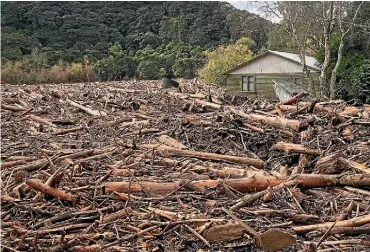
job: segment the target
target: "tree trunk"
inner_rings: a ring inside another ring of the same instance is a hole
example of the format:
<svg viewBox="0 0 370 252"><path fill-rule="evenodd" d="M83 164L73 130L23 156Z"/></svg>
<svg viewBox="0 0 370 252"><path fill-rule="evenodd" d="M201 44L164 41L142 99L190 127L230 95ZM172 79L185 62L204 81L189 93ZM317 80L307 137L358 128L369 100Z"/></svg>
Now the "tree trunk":
<svg viewBox="0 0 370 252"><path fill-rule="evenodd" d="M320 77L320 95L323 96L327 94L328 92L328 81L327 77L328 73L328 68L330 64L331 60L331 49L330 38L334 25L334 21L333 17L335 12L334 3L335 2L330 2L330 6L328 11L328 15L329 16L325 17L327 12L323 10L323 15L327 22L324 26L324 44L325 56L324 61L322 65Z"/></svg>
<svg viewBox="0 0 370 252"><path fill-rule="evenodd" d="M331 52L331 47L329 39L329 33L328 35L326 30L324 36L325 56L324 61L322 65L320 77L320 95L321 97L325 95L326 94L327 86L327 74L328 68L330 64L331 59L330 50Z"/></svg>

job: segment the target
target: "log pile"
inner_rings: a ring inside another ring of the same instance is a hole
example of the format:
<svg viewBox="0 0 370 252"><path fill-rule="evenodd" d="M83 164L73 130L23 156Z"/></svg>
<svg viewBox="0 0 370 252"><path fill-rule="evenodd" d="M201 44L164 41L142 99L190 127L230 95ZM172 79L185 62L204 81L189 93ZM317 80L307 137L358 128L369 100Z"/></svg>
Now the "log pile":
<svg viewBox="0 0 370 252"><path fill-rule="evenodd" d="M279 104L247 98L226 96L222 87L206 86L190 81L181 86L182 93L167 89L160 89L160 81L128 81L124 82L67 84L59 85L2 85L1 102L1 239L3 251L199 251L203 250L222 251L368 251L370 247L370 105L354 106L343 101L323 101L301 102L299 97Z"/></svg>

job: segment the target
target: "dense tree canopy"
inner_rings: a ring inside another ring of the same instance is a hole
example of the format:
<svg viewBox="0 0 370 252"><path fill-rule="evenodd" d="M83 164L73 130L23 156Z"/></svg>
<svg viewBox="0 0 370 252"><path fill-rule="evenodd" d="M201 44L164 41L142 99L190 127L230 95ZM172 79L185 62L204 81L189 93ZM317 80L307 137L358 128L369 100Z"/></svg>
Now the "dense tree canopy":
<svg viewBox="0 0 370 252"><path fill-rule="evenodd" d="M172 68L178 77L194 77L197 69L204 63L203 50L211 49L223 44L231 43L246 34L257 43L258 48L267 42L266 28L269 22L256 15L236 9L226 2L4 2L1 9L2 17L2 60L20 60L31 53L34 48L45 54L50 67L61 60L68 63L83 63L86 56L94 66L100 79L118 79L123 77L158 78L161 69L165 71ZM252 22L240 23L240 19L247 19Z"/></svg>

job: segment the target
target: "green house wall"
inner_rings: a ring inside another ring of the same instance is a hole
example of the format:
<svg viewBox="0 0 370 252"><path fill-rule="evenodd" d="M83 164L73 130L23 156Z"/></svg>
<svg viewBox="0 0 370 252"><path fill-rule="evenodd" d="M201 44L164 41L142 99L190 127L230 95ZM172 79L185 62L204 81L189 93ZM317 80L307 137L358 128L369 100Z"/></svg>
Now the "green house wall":
<svg viewBox="0 0 370 252"><path fill-rule="evenodd" d="M309 80L300 73L292 74L269 74L263 73L265 74L227 74L227 94L231 95L244 96L252 97L257 98L269 100L277 100L276 94L274 88L274 84L273 80L278 81L291 81L295 79L301 83L304 88L308 89ZM257 89L253 92L246 91L242 91L242 77L245 76L251 76L251 75L255 77L255 87ZM311 73L315 84L316 96L317 96L319 92L318 87L318 81L319 73Z"/></svg>

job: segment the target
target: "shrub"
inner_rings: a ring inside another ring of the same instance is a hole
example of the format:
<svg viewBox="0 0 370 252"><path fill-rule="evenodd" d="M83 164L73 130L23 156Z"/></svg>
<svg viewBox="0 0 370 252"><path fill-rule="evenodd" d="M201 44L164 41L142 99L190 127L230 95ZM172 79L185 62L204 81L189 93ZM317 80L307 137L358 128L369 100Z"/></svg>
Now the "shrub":
<svg viewBox="0 0 370 252"><path fill-rule="evenodd" d="M64 69L63 65L58 65L55 65L48 70L47 69L48 81L50 83L64 83L68 82L68 72Z"/></svg>

